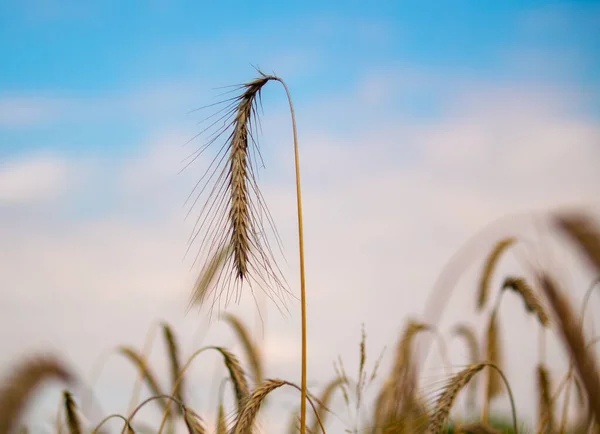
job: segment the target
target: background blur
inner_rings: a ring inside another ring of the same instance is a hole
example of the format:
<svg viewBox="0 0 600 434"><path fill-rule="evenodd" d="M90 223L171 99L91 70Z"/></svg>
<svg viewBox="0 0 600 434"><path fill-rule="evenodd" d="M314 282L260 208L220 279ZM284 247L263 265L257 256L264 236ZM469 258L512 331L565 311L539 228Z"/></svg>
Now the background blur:
<svg viewBox="0 0 600 434"><path fill-rule="evenodd" d="M505 1L501 2L355 2L221 2L0 0L0 228L0 367L3 372L29 351L57 352L87 379L116 344L129 344L141 349L154 322L165 319L175 327L185 356L204 343L239 347L229 328L203 310L184 313L198 269L184 253L197 208L186 221L185 199L208 165L207 156L179 175L183 159L203 143L202 138L183 145L203 128L198 123L212 111L189 112L220 100L223 87L255 78L255 66L286 79L296 106L300 142L306 231L309 331L309 386L316 392L334 375L333 362L340 355L351 375L357 370L361 323L365 324L370 367L386 345L382 374L386 372L401 328L408 316L418 317L443 266L464 243L484 226L505 215L584 205L599 211L600 158L600 4L596 2ZM297 237L291 125L282 88L271 83L264 93L261 144L266 167L258 179L282 237L287 261L280 263L294 291L298 295ZM571 283L570 296L578 304L592 277L542 224L522 218L483 240L454 292L440 324L446 330L458 320L484 324L474 313L475 283L484 256L498 236L514 232L525 233L540 249L518 248L504 259L498 273L522 270L518 258L542 258ZM300 303L291 303L286 316L260 296L262 323L251 296L246 295L240 304L228 307L253 327L268 362L266 375L300 382ZM501 317L502 334L512 349L506 357L507 372L515 393L520 417L532 423L535 413L533 369L537 360L537 328L534 318L524 315L519 298L507 295ZM128 360L112 355L93 386L104 414L126 412L136 375ZM207 354L191 369L189 401L209 421L215 417L219 379L225 374L217 356ZM300 400L295 392L279 391L261 420L266 432L279 432ZM31 429L51 433L61 388L47 388L30 411ZM432 389L445 375L435 346L423 370L422 386ZM355 422L339 398L329 433L341 432ZM556 376L567 370L562 349L551 339L547 360ZM162 342L158 337L150 360L162 375L168 370ZM453 365L465 364L467 350L450 344ZM158 418L154 406L139 415L152 422ZM589 318L600 313L600 300L592 298ZM506 411L507 399L499 399L492 408Z"/></svg>

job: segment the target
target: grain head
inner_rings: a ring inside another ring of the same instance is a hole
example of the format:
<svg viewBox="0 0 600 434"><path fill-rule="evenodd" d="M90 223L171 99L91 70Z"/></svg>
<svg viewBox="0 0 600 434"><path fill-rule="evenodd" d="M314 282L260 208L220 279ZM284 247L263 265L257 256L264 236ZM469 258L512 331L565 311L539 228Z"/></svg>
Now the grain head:
<svg viewBox="0 0 600 434"><path fill-rule="evenodd" d="M195 224L190 241L190 247L197 239L201 243L196 258L203 254L213 258L224 255L223 266L215 282L205 280L206 285L197 285L198 299L204 299L209 293L213 293L212 308L223 299L225 307L233 296L238 301L242 282L259 287L275 302L284 303L289 292L284 278L276 263L264 224L269 225L278 243L279 239L273 220L267 208L256 179L260 154L256 133L259 126L258 110L263 87L270 81L278 78L260 73L259 78L239 86L240 94L215 105L226 104L216 113L221 116L204 131L216 126L216 130L208 137L208 142L191 156L190 164L211 145L223 137L224 141L205 174L200 179L187 200L193 199L190 211L203 196L204 203ZM216 291L216 286L221 286L220 290ZM205 184L199 189L200 184Z"/></svg>
<svg viewBox="0 0 600 434"><path fill-rule="evenodd" d="M596 224L590 216L581 213L567 215L557 216L554 220L555 225L569 237L572 241L576 243L579 248L585 255L590 265L594 268L596 273L600 273L600 230Z"/></svg>
<svg viewBox="0 0 600 434"><path fill-rule="evenodd" d="M162 324L163 333L167 348L168 356L170 363L170 369L172 388L173 386L172 395L182 403L185 404L183 397L183 388L184 390L183 378L179 378L181 369L179 350L179 346L172 328L166 323ZM181 413L181 407L177 406L177 407Z"/></svg>
<svg viewBox="0 0 600 434"><path fill-rule="evenodd" d="M133 348L125 346L118 347L118 352L132 362L146 383L152 394L155 396L164 395L159 384L157 378L151 370L145 359ZM157 400L157 401L164 411L168 411L169 402L164 399Z"/></svg>
<svg viewBox="0 0 600 434"><path fill-rule="evenodd" d="M544 327L549 327L549 318L539 299L533 290L524 278L520 277L512 277L508 276L504 281L502 288L505 289L509 289L520 295L525 305L525 307L528 312L536 315L540 324Z"/></svg>
<svg viewBox="0 0 600 434"><path fill-rule="evenodd" d="M55 358L46 356L34 356L18 362L15 366L10 374L4 379L3 384L0 389L0 433L8 433L15 429L18 423L20 417L25 407L35 391L42 383L48 380L58 380L63 382L70 383L74 380L74 377L66 366L62 362Z"/></svg>
<svg viewBox="0 0 600 434"><path fill-rule="evenodd" d="M255 420L263 402L270 392L288 383L281 380L274 379L272 380L267 380L254 391L246 402L238 416L235 424L230 434L250 434Z"/></svg>
<svg viewBox="0 0 600 434"><path fill-rule="evenodd" d="M497 243L487 257L484 265L479 284L477 303L477 310L481 311L484 307L489 299L491 282L495 269L503 253L516 242L516 238L512 237L508 237L501 240Z"/></svg>
<svg viewBox="0 0 600 434"><path fill-rule="evenodd" d="M255 384L261 384L263 377L263 363L260 349L256 343L251 339L250 334L246 326L235 316L231 314L225 314L224 319L233 329L244 349L253 377Z"/></svg>
<svg viewBox="0 0 600 434"><path fill-rule="evenodd" d="M238 413L244 407L249 395L249 388L245 372L237 357L232 353L226 349L221 347L212 347L222 354L225 366L229 373L231 381L233 385L238 409Z"/></svg>
<svg viewBox="0 0 600 434"><path fill-rule="evenodd" d="M73 399L71 393L65 390L63 393L64 405L67 424L69 430L69 434L82 434L81 423L74 400Z"/></svg>
<svg viewBox="0 0 600 434"><path fill-rule="evenodd" d="M440 434L443 430L446 423L455 400L461 390L467 385L474 375L481 371L487 364L481 363L475 365L471 365L461 371L449 380L447 385L441 394L436 403L433 414L429 422L427 429L426 434Z"/></svg>
<svg viewBox="0 0 600 434"><path fill-rule="evenodd" d="M207 433L207 432L203 425L202 420L194 411L188 408L184 408L183 412L184 414L184 420L189 434L203 434Z"/></svg>
<svg viewBox="0 0 600 434"><path fill-rule="evenodd" d="M486 357L488 362L491 363L500 368L502 367L502 361L503 357L498 316L496 312L493 312L490 318L486 336ZM486 401L489 403L491 399L501 394L503 390L502 386L501 377L497 371L490 369L487 372L487 380Z"/></svg>
<svg viewBox="0 0 600 434"><path fill-rule="evenodd" d="M559 331L564 345L569 352L586 391L589 408L597 421L600 421L600 377L599 370L594 353L587 348L585 338L579 322L575 316L570 303L560 290L555 281L548 274L541 274L539 277L540 285L546 295L549 304L553 311L558 322Z"/></svg>

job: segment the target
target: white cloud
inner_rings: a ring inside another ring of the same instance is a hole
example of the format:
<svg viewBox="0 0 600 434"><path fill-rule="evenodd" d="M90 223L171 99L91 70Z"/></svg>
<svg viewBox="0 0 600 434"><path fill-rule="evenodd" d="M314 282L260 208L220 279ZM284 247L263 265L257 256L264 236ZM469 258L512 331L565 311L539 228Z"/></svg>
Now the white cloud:
<svg viewBox="0 0 600 434"><path fill-rule="evenodd" d="M29 156L16 160L4 162L0 167L0 205L30 204L51 201L63 192L68 186L68 166L66 162L56 157L42 155L40 156Z"/></svg>
<svg viewBox="0 0 600 434"><path fill-rule="evenodd" d="M404 119L366 124L352 140L312 129L310 123L301 126L307 257L310 383L318 389L334 374L332 363L340 354L352 373L357 359L361 321L366 323L368 354L372 363L387 344L386 370L400 329L408 315L419 315L438 274L450 256L479 229L504 214L582 203L598 206L599 124L577 116L556 95L519 88L509 92L499 92L486 88L453 101L443 119L412 125ZM170 131L147 148L147 155L125 166L119 184L130 208L144 203L144 215L116 212L95 221L66 222L62 227L41 222L28 226L27 222L1 227L0 263L6 266L0 277L2 317L12 327L3 329L4 364L30 348L49 346L66 355L81 370L88 373L95 359L105 349L118 344L132 344L141 348L148 326L159 317L173 322L186 355L201 344L234 344L227 327L208 321L195 313L183 315L193 274L188 271L189 262L182 259L189 227L182 223L185 210L164 211L189 193L195 178L171 176L181 167L177 143L188 134ZM521 417L535 414L531 372L536 362L537 330L516 299L508 297L502 309L503 333L520 357L507 357L507 372L513 384ZM288 264L281 264L297 294L296 224L291 145L277 153L289 170L263 172L260 181L284 242ZM299 304L291 303L289 317L283 317L270 305L263 309L264 343L269 375L299 382ZM134 370L123 361L111 358L96 387L106 412L121 411L127 406ZM470 268L448 304L442 324L446 329L456 320L484 323L472 313L477 268ZM213 376L218 357L208 356L199 360L189 380L194 406L209 411L215 407ZM272 400L263 420L273 433L286 422L297 394L281 391L281 400ZM42 186L61 185L58 174L39 162L20 170L13 187L48 172ZM441 364L434 351L424 370L425 387L442 376ZM547 358L556 376L567 366L558 346L551 341ZM231 307L253 325L257 323L253 299L246 295L243 305ZM160 346L152 352L152 364L166 375L168 365ZM39 186L20 189L22 197L44 197L49 194ZM450 357L454 364L464 364L464 349L451 344ZM508 256L499 272L520 270L518 261ZM579 269L572 283L586 282ZM341 429L340 421L332 419L332 433ZM266 131L274 131L269 117L263 121ZM343 403L333 407L346 420ZM569 294L579 301L581 289Z"/></svg>

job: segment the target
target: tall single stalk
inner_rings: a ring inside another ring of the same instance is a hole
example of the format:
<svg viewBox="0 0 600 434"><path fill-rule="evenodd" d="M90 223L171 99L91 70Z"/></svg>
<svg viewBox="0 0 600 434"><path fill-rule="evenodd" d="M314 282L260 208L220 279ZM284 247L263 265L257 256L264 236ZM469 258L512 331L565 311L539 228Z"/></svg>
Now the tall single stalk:
<svg viewBox="0 0 600 434"><path fill-rule="evenodd" d="M296 181L297 203L299 246L299 251L301 291L301 308L302 352L301 356L302 360L301 375L301 422L300 426L301 434L305 434L306 430L306 411L307 389L307 348L306 301L305 278L304 244L303 227L301 186L300 177L299 147L297 137L297 132L294 108L289 90L285 82L279 78L276 78L284 87L289 103L292 122L294 146Z"/></svg>
<svg viewBox="0 0 600 434"><path fill-rule="evenodd" d="M279 269L270 265L274 259L263 229L263 213L274 231L274 224L267 210L255 177L256 168L252 165L250 146L258 146L253 134L253 126L258 123L257 108L263 86L270 81L278 81L284 87L289 105L293 130L299 245L301 308L302 354L301 389L301 434L306 433L307 367L306 287L305 279L304 240L300 172L299 151L295 113L288 85L280 78L273 75L266 75L260 72L260 77L240 87L246 90L238 96L225 101L231 104L224 109L226 113L211 125L215 125L224 120L223 125L210 139L208 144L212 143L222 134L231 129L225 144L211 164L213 171L206 182L214 181L202 214L198 219L190 241L194 241L201 232L207 232L202 238L202 250L207 247L209 256L213 258L203 270L195 286L191 303L198 304L203 302L216 285L224 284L226 288L214 294L213 307L216 302L220 302L221 295L226 292L225 304L229 301L231 285L239 285L245 281L269 289L272 284L282 290L285 284ZM203 186L193 201L192 207L207 188ZM204 150L206 146L192 155L192 162ZM192 193L196 192L199 182ZM224 165L219 172L219 165Z"/></svg>

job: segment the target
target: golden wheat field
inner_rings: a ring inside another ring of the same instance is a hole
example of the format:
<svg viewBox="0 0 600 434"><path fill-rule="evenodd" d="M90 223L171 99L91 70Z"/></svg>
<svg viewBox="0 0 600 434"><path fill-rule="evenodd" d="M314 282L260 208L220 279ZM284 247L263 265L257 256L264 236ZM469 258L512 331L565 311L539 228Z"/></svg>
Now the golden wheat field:
<svg viewBox="0 0 600 434"><path fill-rule="evenodd" d="M422 317L393 319L403 328L386 353L370 349L368 327L356 339L357 359L335 361L335 374L327 384L312 388L306 320L312 318L305 299L310 289L305 272L301 168L302 147L298 139L292 92L281 77L259 73L256 78L238 87L220 104L210 107L209 126L200 136L205 142L189 156L186 170L194 171L193 162L208 148L215 150L212 162L189 196L190 210L197 216L188 247L201 260L200 271L190 292L188 311L196 310L230 329L240 350L235 353L229 344L182 348L176 328L161 321L142 347L139 342L115 342L113 353L130 363L137 373L129 407L92 425L87 411L94 386L68 365L60 354L25 353L4 373L0 390L0 433L28 433L27 410L46 383L58 382L64 390L53 424L55 433L216 433L243 434L268 432L269 405L278 398L278 389L293 390L297 406L288 413L288 433L326 433L336 415L332 405L360 415L346 432L371 434L398 433L600 433L600 366L595 355L600 332L588 323L585 311L594 292L600 290L600 225L586 209L546 212L543 217L555 236L564 238L585 268L589 285L582 305L575 305L570 294L569 281L534 254L519 260L520 266L505 274L498 273L498 264L513 250L530 242L517 234L496 240L484 256L469 259L478 267L478 281L468 290L485 327L477 328L463 320L446 329L437 327L454 283L439 269L440 282L431 292ZM260 165L257 155L261 92L267 86L278 86L287 100L292 127L290 144L294 144L295 192L297 218L299 277L300 294L293 293L277 262L277 223L270 215L257 175ZM266 367L265 353L251 327L225 308L241 299L242 292L263 290L271 302L285 310L291 298L298 298L301 311L300 339L293 344L301 348L301 382L272 377ZM538 361L528 376L536 385L536 425L523 424L513 391L511 377L504 372L507 360L518 360L520 355L502 335L503 323L518 315L531 317L529 324L538 338L529 344ZM190 393L199 394L188 374L208 353L217 357L225 374L214 378L217 394L202 401L213 408L200 408L190 404ZM549 372L544 342L553 335L560 343L569 368L564 372ZM425 382L421 375L424 362L433 349L441 355L437 378ZM150 363L149 351L160 338L166 351L161 355L169 369L165 374ZM447 359L450 345L466 349L469 360L458 362ZM141 411L159 414L160 423L154 427L140 420ZM509 312L499 309L506 297L517 297L520 307ZM495 414L493 402L504 402L511 412ZM460 276L463 265L450 262L447 269ZM386 357L388 370L379 366Z"/></svg>

